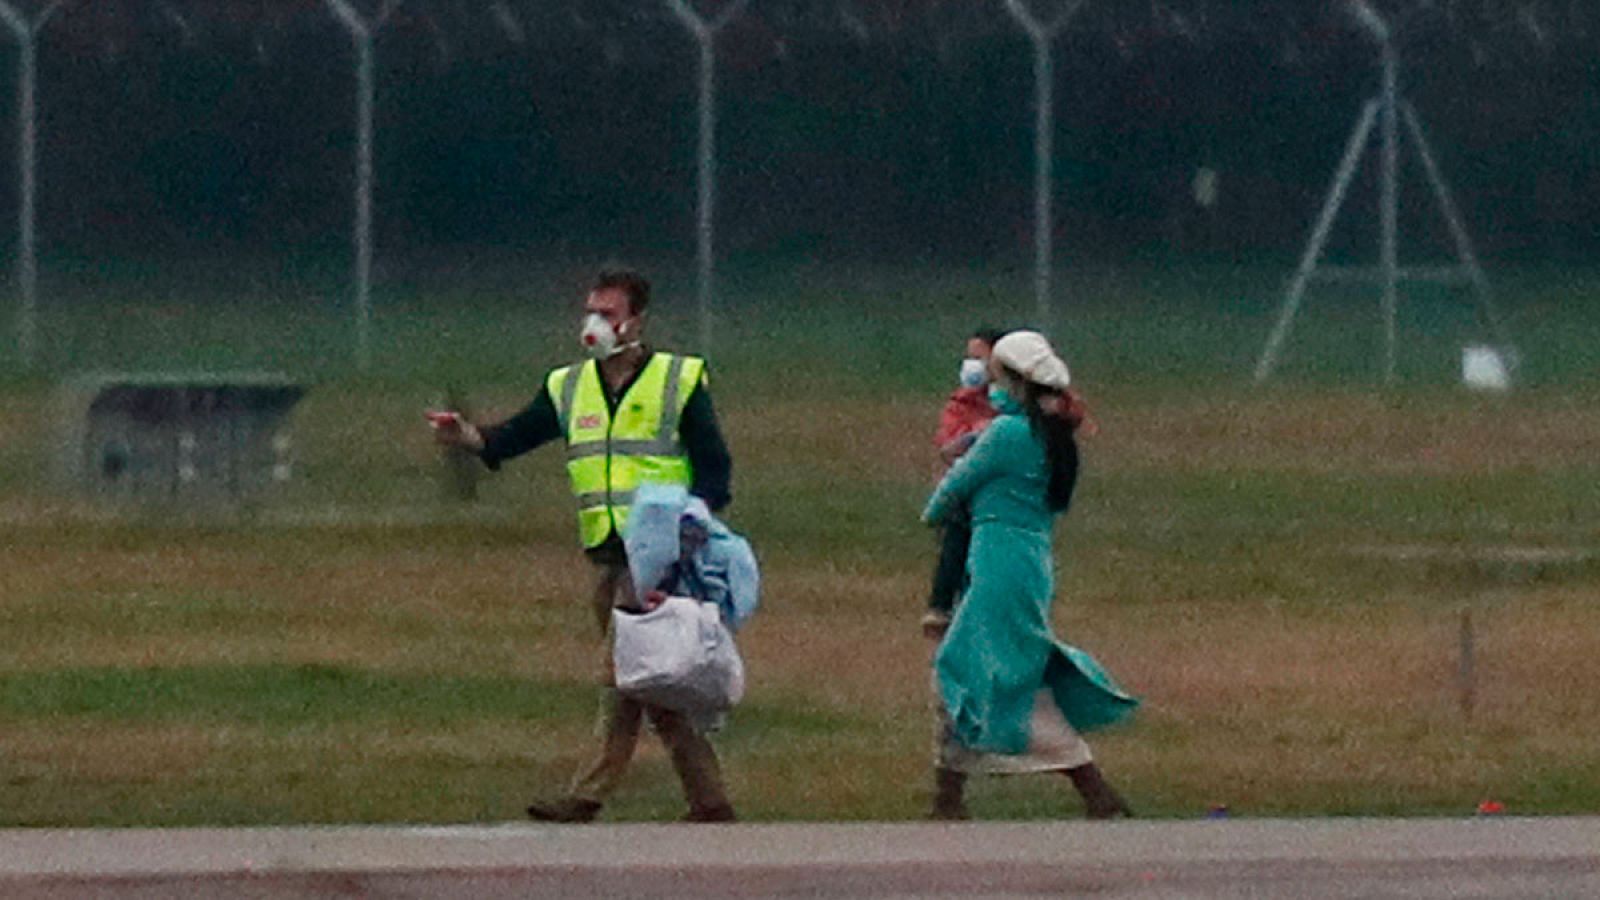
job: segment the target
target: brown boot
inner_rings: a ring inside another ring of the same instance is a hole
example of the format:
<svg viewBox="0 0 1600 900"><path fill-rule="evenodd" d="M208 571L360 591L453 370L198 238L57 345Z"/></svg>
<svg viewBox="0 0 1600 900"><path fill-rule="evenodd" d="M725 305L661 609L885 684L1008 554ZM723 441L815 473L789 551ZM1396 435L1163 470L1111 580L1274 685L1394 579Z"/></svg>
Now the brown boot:
<svg viewBox="0 0 1600 900"><path fill-rule="evenodd" d="M594 821L602 806L600 802L582 798L569 796L545 801L536 801L527 808L527 813L533 820L546 822L565 823L588 823Z"/></svg>
<svg viewBox="0 0 1600 900"><path fill-rule="evenodd" d="M1084 801L1088 818L1101 820L1132 817L1132 812L1120 796L1106 781L1095 763L1089 763L1064 771Z"/></svg>
<svg viewBox="0 0 1600 900"><path fill-rule="evenodd" d="M737 816L731 805L723 804L715 806L692 806L689 811L680 821L688 823L732 823L737 821Z"/></svg>
<svg viewBox="0 0 1600 900"><path fill-rule="evenodd" d="M970 819L970 814L964 801L964 787L967 777L965 773L951 769L935 768L936 791L930 816L932 820L947 821L964 821Z"/></svg>

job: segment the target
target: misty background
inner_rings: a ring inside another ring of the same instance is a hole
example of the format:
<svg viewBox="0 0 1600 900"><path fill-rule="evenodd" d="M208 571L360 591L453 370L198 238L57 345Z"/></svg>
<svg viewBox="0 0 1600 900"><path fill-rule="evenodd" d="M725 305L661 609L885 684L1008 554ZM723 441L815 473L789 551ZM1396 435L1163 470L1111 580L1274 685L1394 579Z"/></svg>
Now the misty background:
<svg viewBox="0 0 1600 900"><path fill-rule="evenodd" d="M756 0L718 36L718 252L725 256L856 255L965 263L1025 258L1031 248L1033 57L1026 35L996 2L784 3ZM355 87L351 38L321 2L152 2L67 4L42 31L39 46L39 229L41 259L347 252L352 211ZM402 2L377 36L375 235L379 257L478 244L544 255L590 248L692 253L694 236L697 46L663 2L440 3ZM1299 251L1363 99L1377 89L1376 51L1364 35L1323 4L1280 4L1277 16L1250 4L1170 4L1109 11L1086 4L1055 44L1058 257L1134 258L1175 254L1234 261L1289 258ZM1482 254L1498 260L1584 260L1600 250L1600 75L1593 38L1557 13L1582 14L1581 4L1529 4L1549 21L1511 18L1500 24L1427 10L1411 15L1402 48L1402 86L1419 111ZM1414 159L1405 159L1403 197L1413 252L1440 250L1443 231ZM1347 208L1361 210L1335 248L1372 246L1372 166L1366 167ZM15 148L16 91L0 88L0 134ZM1198 204L1193 179L1202 168L1217 173L1215 205ZM0 49L2 84L15 84L15 40ZM0 208L16 209L16 177L0 177ZM0 252L14 252L15 222L0 230Z"/></svg>

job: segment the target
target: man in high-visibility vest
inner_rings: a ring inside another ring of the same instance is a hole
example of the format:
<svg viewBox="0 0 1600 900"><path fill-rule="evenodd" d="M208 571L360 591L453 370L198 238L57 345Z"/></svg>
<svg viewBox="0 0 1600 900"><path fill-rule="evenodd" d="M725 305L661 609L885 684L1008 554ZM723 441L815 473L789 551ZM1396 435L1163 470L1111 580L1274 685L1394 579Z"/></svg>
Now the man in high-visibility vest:
<svg viewBox="0 0 1600 900"><path fill-rule="evenodd" d="M652 350L642 340L651 285L635 271L602 271L587 296L580 340L590 360L550 371L539 394L525 409L501 423L479 427L452 413L429 414L440 442L472 449L490 468L557 438L565 438L567 467L577 504L579 539L598 576L592 604L603 637L608 634L612 607L637 607L621 536L636 488L647 483L681 484L717 511L730 501L731 461L711 402L703 359ZM667 748L689 803L688 821L713 822L734 820L713 747L682 714L623 697L608 680L599 756L578 775L565 796L532 804L527 813L541 821L584 822L593 820L622 777L636 746L642 719L647 717Z"/></svg>

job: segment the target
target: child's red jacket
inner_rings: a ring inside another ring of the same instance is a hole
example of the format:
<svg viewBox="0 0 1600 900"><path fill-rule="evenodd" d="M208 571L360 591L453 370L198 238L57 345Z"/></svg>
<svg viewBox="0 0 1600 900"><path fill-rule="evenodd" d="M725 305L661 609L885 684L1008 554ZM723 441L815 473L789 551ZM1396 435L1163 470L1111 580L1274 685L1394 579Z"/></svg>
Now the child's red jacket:
<svg viewBox="0 0 1600 900"><path fill-rule="evenodd" d="M981 430L995 417L996 412L988 401L987 386L958 388L949 397L941 413L940 422L934 438L935 448L942 448L954 440Z"/></svg>

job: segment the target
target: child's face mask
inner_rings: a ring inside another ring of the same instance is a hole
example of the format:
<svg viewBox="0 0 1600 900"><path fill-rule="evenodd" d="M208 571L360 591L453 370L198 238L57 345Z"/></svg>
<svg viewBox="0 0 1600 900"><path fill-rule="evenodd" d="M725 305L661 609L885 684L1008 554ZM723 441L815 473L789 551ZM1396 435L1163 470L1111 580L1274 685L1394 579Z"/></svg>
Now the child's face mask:
<svg viewBox="0 0 1600 900"><path fill-rule="evenodd" d="M988 381L987 366L983 360L969 357L962 360L959 372L959 381L962 387L971 388L980 387Z"/></svg>

